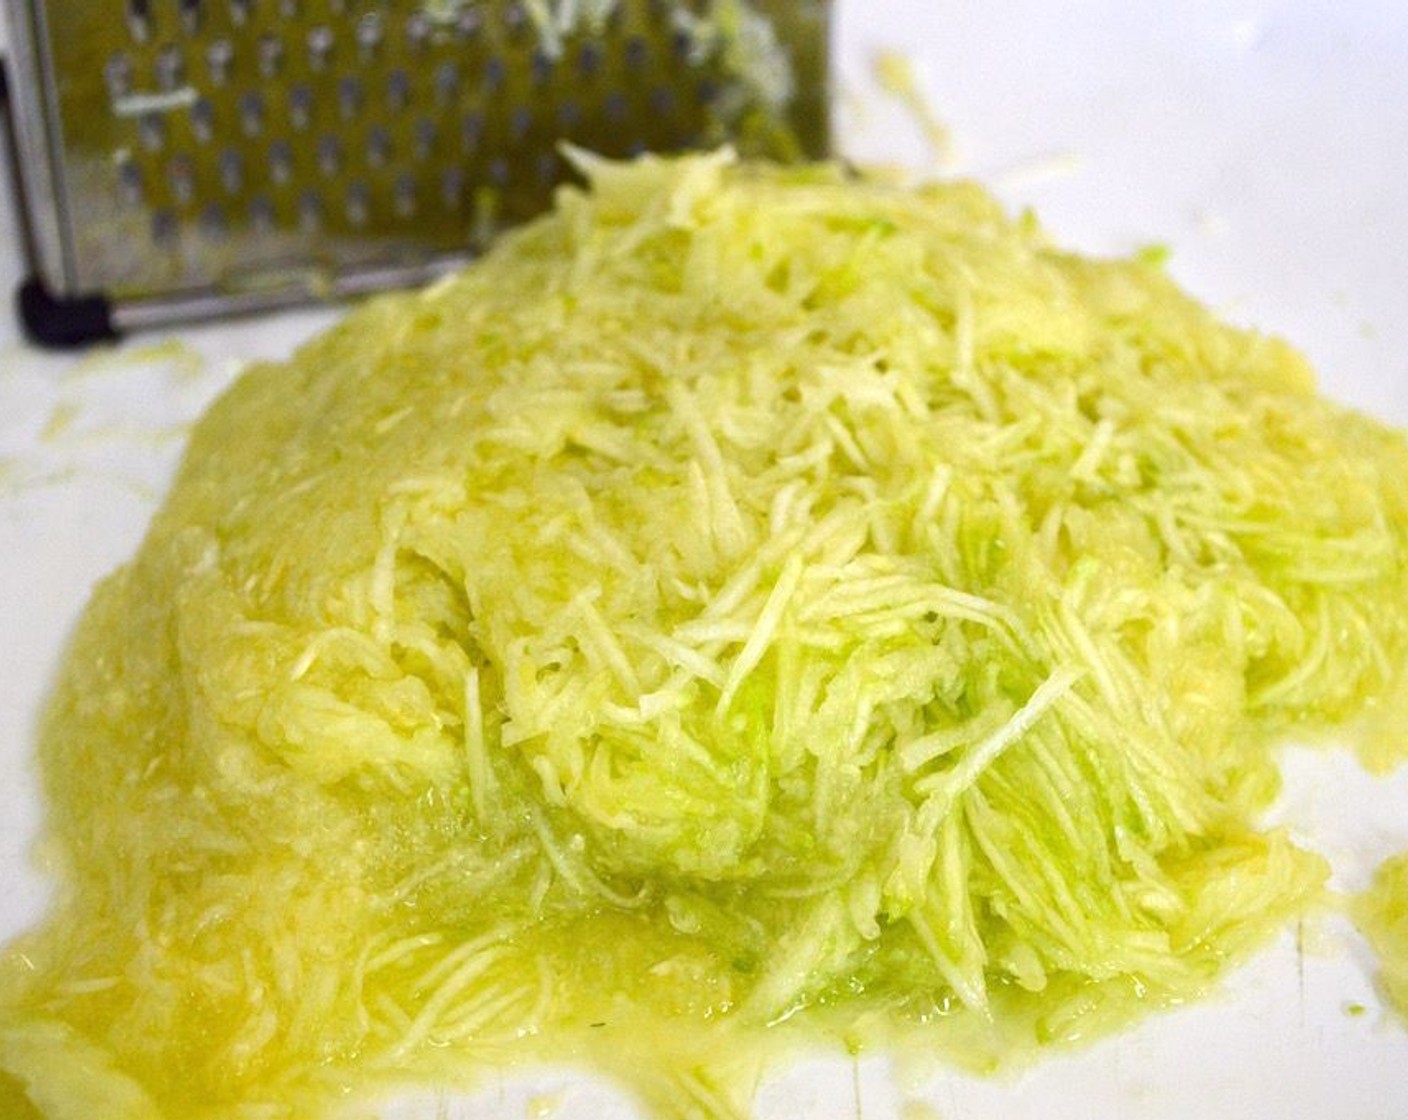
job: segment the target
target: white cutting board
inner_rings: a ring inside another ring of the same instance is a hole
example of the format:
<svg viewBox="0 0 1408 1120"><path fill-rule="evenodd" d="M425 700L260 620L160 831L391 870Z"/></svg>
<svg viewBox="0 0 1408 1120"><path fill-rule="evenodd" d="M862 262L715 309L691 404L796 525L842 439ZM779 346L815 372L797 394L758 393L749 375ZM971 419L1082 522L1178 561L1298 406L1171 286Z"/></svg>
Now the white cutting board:
<svg viewBox="0 0 1408 1120"><path fill-rule="evenodd" d="M1059 5L1037 1L838 0L837 97L841 149L852 158L903 163L921 173L962 173L983 179L1013 206L1033 206L1057 240L1088 253L1125 253L1149 243L1169 246L1173 275L1229 318L1287 336L1310 356L1331 396L1408 427L1408 4L1192 0L1159 6L1098 0ZM18 932L40 914L46 891L28 856L40 816L29 759L34 718L65 636L94 581L132 552L180 450L180 431L245 358L279 356L335 317L323 311L176 333L185 353L143 353L151 337L99 358L52 358L24 349L9 318L0 315L0 938ZM762 1089L763 1118L837 1117L841 1120L1086 1120L1275 1117L1279 1120L1408 1117L1408 1029L1385 1013L1373 990L1371 956L1349 929L1332 924L1284 940L1230 980L1224 993L1073 1055L1055 1057L1014 1082L939 1075L920 1085L899 1085L883 1059L814 1061ZM1366 778L1346 755L1291 753L1288 789L1278 813L1335 863L1339 886L1358 889L1381 857L1408 847L1408 768L1386 781ZM398 1117L509 1120L543 1111L560 1120L633 1116L623 1098L589 1081L548 1073L498 1084L474 1101L407 1100ZM910 113L878 90L871 65L879 49L901 50L951 139L948 152L938 151ZM0 212L0 285L8 292L20 275L13 221Z"/></svg>

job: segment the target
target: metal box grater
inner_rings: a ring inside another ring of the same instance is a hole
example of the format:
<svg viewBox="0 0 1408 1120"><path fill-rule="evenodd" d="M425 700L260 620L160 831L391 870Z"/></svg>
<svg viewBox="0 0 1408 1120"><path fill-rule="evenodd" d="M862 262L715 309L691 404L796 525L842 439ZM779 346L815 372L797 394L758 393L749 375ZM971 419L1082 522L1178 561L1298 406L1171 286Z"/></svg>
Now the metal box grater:
<svg viewBox="0 0 1408 1120"><path fill-rule="evenodd" d="M7 99L32 279L20 289L20 313L31 338L53 345L76 344L129 329L342 296L429 279L479 250L503 227L541 212L570 170L559 152L563 140L612 156L733 142L748 154L815 157L826 152L829 0L67 0L5 0L12 30L14 80Z"/></svg>

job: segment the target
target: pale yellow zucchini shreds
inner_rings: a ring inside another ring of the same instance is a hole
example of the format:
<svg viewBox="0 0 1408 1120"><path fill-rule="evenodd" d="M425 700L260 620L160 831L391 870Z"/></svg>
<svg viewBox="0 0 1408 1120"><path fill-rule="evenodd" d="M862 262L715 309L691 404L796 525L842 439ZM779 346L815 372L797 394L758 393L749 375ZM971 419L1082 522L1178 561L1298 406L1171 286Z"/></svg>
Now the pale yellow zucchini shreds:
<svg viewBox="0 0 1408 1120"><path fill-rule="evenodd" d="M1408 1020L1408 851L1385 860L1377 870L1369 889L1352 899L1351 911L1355 921L1377 955L1380 965L1378 981L1389 1004L1403 1019Z"/></svg>
<svg viewBox="0 0 1408 1120"><path fill-rule="evenodd" d="M99 587L69 652L40 736L51 854L63 877L52 919L8 949L0 973L0 1105L26 1091L47 1117L120 1120L308 1120L357 1085L396 1076L451 1084L489 1065L565 1056L618 1074L662 1114L740 1115L772 1041L824 1026L856 1048L907 1036L977 1064L1126 1023L1146 1010L1193 997L1322 894L1323 861L1256 823L1277 789L1273 741L1408 708L1408 448L1401 436L1318 397L1305 362L1286 343L1219 323L1148 261L1092 261L1061 251L970 183L901 189L834 168L742 165L723 153L618 164L580 157L591 185L430 291L374 299L285 363L252 367L208 413L138 556ZM1378 717L1375 762L1403 758L1401 727Z"/></svg>

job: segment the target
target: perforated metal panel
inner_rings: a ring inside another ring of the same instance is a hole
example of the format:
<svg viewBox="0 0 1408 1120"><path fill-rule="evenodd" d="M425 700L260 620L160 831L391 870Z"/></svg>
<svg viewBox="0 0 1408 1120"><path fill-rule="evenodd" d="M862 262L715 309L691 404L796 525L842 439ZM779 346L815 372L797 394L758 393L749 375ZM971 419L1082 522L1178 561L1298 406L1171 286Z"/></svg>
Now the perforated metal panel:
<svg viewBox="0 0 1408 1120"><path fill-rule="evenodd" d="M770 155L821 154L826 148L827 3L784 0L629 0L592 6L540 3L537 12L514 0L104 0L46 5L11 1L11 16L22 37L20 112L30 208L43 278L60 294L100 292L122 302L198 299L212 306L371 287L416 276L483 246L498 229L541 211L567 173L559 146L564 139L611 156L735 141L745 149ZM792 98L768 102L780 76L791 77Z"/></svg>

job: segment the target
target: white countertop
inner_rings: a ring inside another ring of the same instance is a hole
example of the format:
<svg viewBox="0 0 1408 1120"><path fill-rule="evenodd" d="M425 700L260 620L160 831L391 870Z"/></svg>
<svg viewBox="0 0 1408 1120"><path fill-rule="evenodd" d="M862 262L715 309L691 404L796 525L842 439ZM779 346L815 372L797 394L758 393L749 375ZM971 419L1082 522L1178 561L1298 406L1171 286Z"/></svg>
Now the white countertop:
<svg viewBox="0 0 1408 1120"><path fill-rule="evenodd" d="M1169 246L1173 276L1228 317L1287 337L1311 357L1328 395L1408 427L1408 4L1191 0L1158 6L1096 0L1066 5L1022 1L838 0L839 133L843 152L857 159L899 161L922 172L975 174L1014 206L1034 206L1055 239L1082 251L1120 254L1149 243ZM175 332L185 350L151 351L151 336L98 356L44 356L22 345L11 315L0 313L0 828L0 938L18 932L40 912L45 892L26 855L40 816L29 766L33 720L66 633L94 581L132 552L179 452L181 428L247 358L280 356L337 314L323 310ZM1291 933L1204 1005L1156 1017L1122 1037L1047 1063L1016 1084L943 1076L923 1087L898 1087L880 1059L820 1062L764 1092L765 1117L968 1118L1189 1117L1376 1118L1408 1112L1408 1029L1385 1014L1372 988L1372 960L1348 930L1331 923L1296 944ZM1358 888L1379 857L1408 847L1408 770L1378 782L1361 775L1347 755L1291 755L1283 817L1334 861L1341 886ZM912 116L878 90L870 66L878 48L902 50L953 140L947 157L933 150ZM489 1098L452 1105L451 1117L518 1117L542 1084L501 1085ZM8 295L21 275L13 217L0 211L0 288ZM575 1082L560 1094L559 1120L603 1115L599 1096Z"/></svg>

